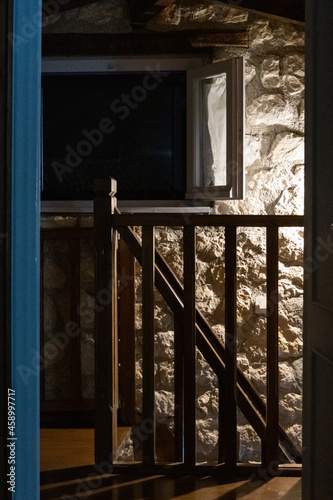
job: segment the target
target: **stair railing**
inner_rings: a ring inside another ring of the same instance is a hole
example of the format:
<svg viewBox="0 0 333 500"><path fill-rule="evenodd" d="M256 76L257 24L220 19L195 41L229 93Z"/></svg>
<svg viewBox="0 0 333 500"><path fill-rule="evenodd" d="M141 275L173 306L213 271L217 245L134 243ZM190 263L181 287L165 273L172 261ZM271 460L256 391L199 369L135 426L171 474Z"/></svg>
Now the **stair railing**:
<svg viewBox="0 0 333 500"><path fill-rule="evenodd" d="M237 405L262 440L262 465L277 470L281 458L292 464L301 462L301 456L279 423L278 320L278 227L301 227L304 222L302 216L228 216L218 215L147 213L121 214L116 207L116 183L114 179L95 181L96 309L96 410L95 443L96 464L107 459L112 461L112 451L115 447L118 400L118 378L117 257L118 233L142 268L142 293L144 297L142 315L143 343L143 388L142 421L151 423L149 430L142 441L143 461L137 469L134 464L116 465L114 471L132 470L145 472L158 469L155 460L156 445L154 403L154 287L159 291L174 314L175 334L175 440L178 445L177 464L167 464L166 470L193 471L197 469L195 443L196 429L195 406L195 347L199 349L219 379L220 414L219 423L219 465L208 468L209 472L223 468L234 472L239 469L237 462ZM267 302L270 306L267 318L267 403L265 403L237 366L236 351L236 275L237 227L266 227L267 269ZM195 293L196 226L225 226L225 234L226 344L221 342L196 306ZM184 274L184 285L179 281L155 247L154 230L156 226L183 226ZM133 230L134 225L142 227L142 242ZM104 307L98 307L104 293Z"/></svg>

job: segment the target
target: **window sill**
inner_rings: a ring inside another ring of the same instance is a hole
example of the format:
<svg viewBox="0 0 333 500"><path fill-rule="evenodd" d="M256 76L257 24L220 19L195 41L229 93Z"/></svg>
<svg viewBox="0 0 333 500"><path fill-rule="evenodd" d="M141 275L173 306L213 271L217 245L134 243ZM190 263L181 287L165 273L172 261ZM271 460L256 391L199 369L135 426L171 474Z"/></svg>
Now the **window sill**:
<svg viewBox="0 0 333 500"><path fill-rule="evenodd" d="M121 212L150 213L202 213L209 214L211 211L211 207L203 204L192 206L190 200L174 200L170 201L166 200L153 200L125 201L118 201L118 207ZM89 200L84 200L68 201L41 201L41 213L93 213L93 201Z"/></svg>

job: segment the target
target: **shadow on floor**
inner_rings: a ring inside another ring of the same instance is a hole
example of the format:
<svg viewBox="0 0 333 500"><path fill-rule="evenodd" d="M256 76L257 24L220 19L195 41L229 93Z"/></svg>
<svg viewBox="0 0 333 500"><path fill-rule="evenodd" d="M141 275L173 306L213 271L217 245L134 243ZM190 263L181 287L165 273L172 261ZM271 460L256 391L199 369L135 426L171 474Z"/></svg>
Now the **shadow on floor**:
<svg viewBox="0 0 333 500"><path fill-rule="evenodd" d="M221 480L217 477L197 477L189 476L181 477L151 476L147 477L137 476L112 475L87 478L74 481L69 481L55 485L41 486L41 500L89 499L94 500L217 500L278 500L301 500L301 480L297 478L275 478L265 483L259 481L241 480L230 483Z"/></svg>

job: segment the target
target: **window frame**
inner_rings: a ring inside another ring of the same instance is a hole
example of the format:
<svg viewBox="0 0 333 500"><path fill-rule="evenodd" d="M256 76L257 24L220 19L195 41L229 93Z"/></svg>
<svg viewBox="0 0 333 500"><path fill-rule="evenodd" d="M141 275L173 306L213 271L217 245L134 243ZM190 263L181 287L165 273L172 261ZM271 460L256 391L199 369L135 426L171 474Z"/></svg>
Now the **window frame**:
<svg viewBox="0 0 333 500"><path fill-rule="evenodd" d="M206 56L192 56L186 57L140 57L136 58L82 57L47 57L42 60L42 73L77 73L94 72L99 73L121 71L137 71L151 65L159 64L159 70L182 70L187 72L187 125L186 148L187 152L186 173L186 188L185 199L179 200L153 200L119 201L119 207L125 211L168 211L168 206L173 211L209 211L214 201L221 200L242 199L244 195L244 179L243 156L244 130L244 59L240 57L208 64ZM200 174L200 129L199 125L202 118L202 97L200 93L200 82L204 79L220 75L225 72L227 76L227 164L229 168L227 172L227 186L202 187L197 180ZM42 201L42 212L61 213L66 212L89 213L93 211L93 202L88 200L65 200L63 201Z"/></svg>
<svg viewBox="0 0 333 500"><path fill-rule="evenodd" d="M91 73L109 73L123 71L142 71L147 70L147 66L155 67L158 65L159 71L186 71L199 67L208 62L207 56L201 54L178 56L174 57L166 56L118 57L88 57L84 56L74 57L64 57L52 56L44 57L42 61L42 74ZM199 206L186 198L179 200L118 200L118 206L122 211L139 212L145 211L162 212L172 211L173 212L210 212L210 207L203 203ZM41 201L41 209L43 213L93 213L93 200L54 200L54 201Z"/></svg>
<svg viewBox="0 0 333 500"><path fill-rule="evenodd" d="M245 96L244 73L244 57L238 57L213 63L193 69L187 70L187 188L186 199L207 200L222 200L243 199L245 191L243 148L244 148L244 108ZM204 167L201 152L202 135L201 126L203 119L203 93L201 87L202 82L207 79L220 76L226 73L227 83L227 166L227 185L203 187L200 181Z"/></svg>

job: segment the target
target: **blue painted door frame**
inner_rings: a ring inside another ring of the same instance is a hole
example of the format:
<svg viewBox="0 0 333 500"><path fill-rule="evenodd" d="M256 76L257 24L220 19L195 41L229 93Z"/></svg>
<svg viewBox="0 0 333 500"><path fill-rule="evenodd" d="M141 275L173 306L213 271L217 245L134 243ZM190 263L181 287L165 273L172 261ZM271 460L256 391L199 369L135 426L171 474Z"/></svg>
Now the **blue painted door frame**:
<svg viewBox="0 0 333 500"><path fill-rule="evenodd" d="M10 35L13 48L12 111L12 212L11 316L12 362L12 388L15 392L16 404L15 451L15 492L12 497L18 500L26 499L33 500L39 498L39 240L40 194L39 187L40 143L40 90L41 44L41 3L37 0L14 0L13 34Z"/></svg>

